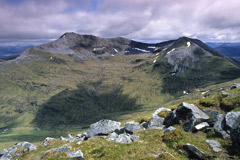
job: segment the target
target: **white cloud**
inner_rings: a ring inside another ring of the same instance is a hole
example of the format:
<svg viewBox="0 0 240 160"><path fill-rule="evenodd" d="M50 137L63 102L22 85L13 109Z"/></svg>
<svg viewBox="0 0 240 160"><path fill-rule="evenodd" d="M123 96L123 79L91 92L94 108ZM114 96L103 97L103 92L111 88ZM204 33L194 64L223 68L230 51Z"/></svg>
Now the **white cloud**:
<svg viewBox="0 0 240 160"><path fill-rule="evenodd" d="M229 1L223 0L203 0L199 1L181 0L123 0L119 1L113 0L101 0L97 1L81 0L60 0L56 1L50 0L24 0L18 4L10 4L5 0L0 0L0 39L43 39L56 38L60 36L65 32L70 31L77 32L83 34L92 34L104 37L113 37L124 36L128 38L139 40L147 40L156 41L174 39L183 36L188 36L207 41L240 41L240 19L238 18L240 14L240 0L234 0Z"/></svg>

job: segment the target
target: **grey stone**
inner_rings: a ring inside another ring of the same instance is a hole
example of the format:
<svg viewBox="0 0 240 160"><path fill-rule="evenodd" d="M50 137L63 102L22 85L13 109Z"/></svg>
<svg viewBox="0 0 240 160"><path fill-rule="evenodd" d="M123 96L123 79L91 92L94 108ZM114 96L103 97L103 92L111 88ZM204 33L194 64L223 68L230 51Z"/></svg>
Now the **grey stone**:
<svg viewBox="0 0 240 160"><path fill-rule="evenodd" d="M68 158L76 158L84 160L82 159L84 159L83 154L81 150L76 150L78 151L69 152L67 155Z"/></svg>
<svg viewBox="0 0 240 160"><path fill-rule="evenodd" d="M152 117L156 116L156 114L157 116L159 112L166 111L171 111L171 109L162 107L158 109L153 113Z"/></svg>
<svg viewBox="0 0 240 160"><path fill-rule="evenodd" d="M118 134L114 132L110 134L109 137L112 138L117 138L118 136Z"/></svg>
<svg viewBox="0 0 240 160"><path fill-rule="evenodd" d="M75 144L79 145L83 142L81 141L79 141Z"/></svg>
<svg viewBox="0 0 240 160"><path fill-rule="evenodd" d="M236 88L240 88L240 83L237 83L233 84L230 88L231 90Z"/></svg>
<svg viewBox="0 0 240 160"><path fill-rule="evenodd" d="M129 121L131 122L127 122L124 124L124 128L126 132L132 134L138 131L144 130L142 129L140 124L133 121Z"/></svg>
<svg viewBox="0 0 240 160"><path fill-rule="evenodd" d="M235 126L234 125L240 116L240 112L228 112L225 116L225 122L226 126L225 124L226 129L228 132L229 134L230 132L230 130L235 128Z"/></svg>
<svg viewBox="0 0 240 160"><path fill-rule="evenodd" d="M133 142L137 142L139 140L139 136L131 135L129 135L129 136L132 141Z"/></svg>
<svg viewBox="0 0 240 160"><path fill-rule="evenodd" d="M198 131L206 129L208 126L209 128L209 124L207 122L203 122L199 124L194 127L195 130Z"/></svg>
<svg viewBox="0 0 240 160"><path fill-rule="evenodd" d="M223 96L227 96L232 95L231 93L224 91L221 92Z"/></svg>
<svg viewBox="0 0 240 160"><path fill-rule="evenodd" d="M101 120L91 125L87 133L89 137L92 137L100 135L107 135L115 131L115 130L119 130L120 128L121 123L119 122L108 120Z"/></svg>
<svg viewBox="0 0 240 160"><path fill-rule="evenodd" d="M66 152L72 149L72 148L70 145L69 147L65 147L57 148L45 151L43 155L41 156L40 160L49 152L52 151L59 153Z"/></svg>
<svg viewBox="0 0 240 160"><path fill-rule="evenodd" d="M210 118L208 122L211 128L212 127L213 127L215 123L216 123L218 119L218 115L221 114L217 111L209 110L203 110L203 112L207 114Z"/></svg>
<svg viewBox="0 0 240 160"><path fill-rule="evenodd" d="M48 137L44 139L46 140L43 141L43 146L47 146L47 142L50 141L54 140L55 138Z"/></svg>
<svg viewBox="0 0 240 160"><path fill-rule="evenodd" d="M143 122L139 125L141 126L145 129L147 129L148 123L149 122Z"/></svg>
<svg viewBox="0 0 240 160"><path fill-rule="evenodd" d="M224 139L229 139L230 137L230 136L224 129L225 126L224 119L225 116L221 114L218 115L218 119L217 121L214 125L214 130L216 135L222 137Z"/></svg>
<svg viewBox="0 0 240 160"><path fill-rule="evenodd" d="M230 132L230 134L232 141L234 145L235 146L239 148L240 150L240 116L237 121L236 119L236 121L233 128Z"/></svg>
<svg viewBox="0 0 240 160"><path fill-rule="evenodd" d="M116 140L116 142L126 144L130 144L132 141L130 137L128 135L124 134L120 134Z"/></svg>
<svg viewBox="0 0 240 160"><path fill-rule="evenodd" d="M156 115L157 116L153 116L149 122L148 125L147 129L164 129L165 127L165 125L163 125L164 119L165 118L160 117Z"/></svg>
<svg viewBox="0 0 240 160"><path fill-rule="evenodd" d="M176 114L176 110L174 110L174 111L169 113L164 120L164 123L162 124L166 125L166 127L172 126L172 125L180 123L179 122Z"/></svg>
<svg viewBox="0 0 240 160"><path fill-rule="evenodd" d="M188 131L192 131L193 128L194 130L194 126L204 121L207 121L209 118L209 116L202 111L197 107L193 104L183 103L179 105L176 110L176 115L178 120L185 120L185 123L183 125L183 129L188 132Z"/></svg>
<svg viewBox="0 0 240 160"><path fill-rule="evenodd" d="M221 148L220 150L221 144L216 140L206 140L205 142L209 144L210 148L214 151L212 152L219 152L223 150Z"/></svg>
<svg viewBox="0 0 240 160"><path fill-rule="evenodd" d="M171 126L169 127L163 132L164 134L164 135L176 129L177 128Z"/></svg>
<svg viewBox="0 0 240 160"><path fill-rule="evenodd" d="M187 143L183 145L183 148L188 152L189 158L200 159L201 160L206 158L206 157L205 153L204 153L195 146L188 143Z"/></svg>

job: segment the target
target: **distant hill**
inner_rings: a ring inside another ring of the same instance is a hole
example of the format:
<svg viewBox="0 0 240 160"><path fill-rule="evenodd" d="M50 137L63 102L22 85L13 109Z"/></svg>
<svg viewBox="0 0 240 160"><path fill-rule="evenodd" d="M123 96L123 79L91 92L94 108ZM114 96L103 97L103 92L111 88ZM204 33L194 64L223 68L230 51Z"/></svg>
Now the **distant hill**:
<svg viewBox="0 0 240 160"><path fill-rule="evenodd" d="M24 46L20 46L18 45L16 46L0 46L0 60L9 60L14 59L21 53L25 50L29 48L35 47L31 45Z"/></svg>

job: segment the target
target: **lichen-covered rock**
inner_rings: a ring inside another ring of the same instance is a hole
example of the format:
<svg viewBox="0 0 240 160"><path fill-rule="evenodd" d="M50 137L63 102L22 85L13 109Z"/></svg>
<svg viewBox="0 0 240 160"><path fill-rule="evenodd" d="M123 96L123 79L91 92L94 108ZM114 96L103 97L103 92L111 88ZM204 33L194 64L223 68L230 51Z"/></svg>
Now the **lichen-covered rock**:
<svg viewBox="0 0 240 160"><path fill-rule="evenodd" d="M240 116L240 112L228 112L227 114L226 112L225 119L225 125L226 123L225 127L228 133L230 133L230 130L234 129L236 127L234 125Z"/></svg>
<svg viewBox="0 0 240 160"><path fill-rule="evenodd" d="M207 121L209 118L209 116L202 111L197 107L193 104L183 103L179 105L176 110L176 115L178 120L185 120L185 123L183 125L183 129L186 131L193 131L191 130L195 127L194 126L204 121Z"/></svg>
<svg viewBox="0 0 240 160"><path fill-rule="evenodd" d="M157 114L155 117L154 115L148 123L148 125L147 129L164 129L165 127L165 125L163 125L164 119L165 118L159 117Z"/></svg>
<svg viewBox="0 0 240 160"><path fill-rule="evenodd" d="M77 158L83 160L84 159L83 154L81 150L76 150L78 151L69 152L67 155L68 158Z"/></svg>
<svg viewBox="0 0 240 160"><path fill-rule="evenodd" d="M169 127L163 132L164 134L164 135L176 129L177 128L171 126Z"/></svg>
<svg viewBox="0 0 240 160"><path fill-rule="evenodd" d="M18 148L22 147L24 148L23 152L30 152L36 150L37 148L36 146L28 142L20 142L22 143L18 143L9 148L5 149L4 150L0 152L0 160L9 159L13 158L12 157L16 152Z"/></svg>
<svg viewBox="0 0 240 160"><path fill-rule="evenodd" d="M234 145L235 146L239 148L240 150L240 116L235 122L233 129L230 131L230 135L233 143Z"/></svg>
<svg viewBox="0 0 240 160"><path fill-rule="evenodd" d="M44 156L49 152L53 151L57 153L67 152L68 151L72 149L72 146L68 146L70 147L65 147L57 148L45 151L43 155L41 156L40 160L43 159Z"/></svg>
<svg viewBox="0 0 240 160"><path fill-rule="evenodd" d="M209 118L208 122L211 128L212 127L213 127L216 122L217 122L218 118L217 116L220 114L218 111L208 110L204 110L202 111L208 115L210 119Z"/></svg>
<svg viewBox="0 0 240 160"><path fill-rule="evenodd" d="M233 84L230 88L231 90L236 88L240 88L240 83L237 83Z"/></svg>
<svg viewBox="0 0 240 160"><path fill-rule="evenodd" d="M47 142L50 141L55 140L55 138L48 137L44 139L46 140L43 141L43 146L47 146Z"/></svg>
<svg viewBox="0 0 240 160"><path fill-rule="evenodd" d="M129 121L131 122L127 122L124 124L124 128L126 132L132 134L138 131L144 130L142 129L140 124L133 121Z"/></svg>
<svg viewBox="0 0 240 160"><path fill-rule="evenodd" d="M97 136L100 135L108 135L116 130L120 130L120 127L121 123L119 122L114 121L110 120L101 120L91 125L87 133L88 136L91 137Z"/></svg>
<svg viewBox="0 0 240 160"><path fill-rule="evenodd" d="M222 151L221 147L220 149L221 145L217 140L206 140L205 142L209 144L210 148L214 151L212 152L218 152Z"/></svg>
<svg viewBox="0 0 240 160"><path fill-rule="evenodd" d="M218 115L218 119L217 121L214 125L214 130L216 135L222 137L224 139L229 139L230 137L230 135L224 130L225 126L225 122L224 119L225 115L220 114Z"/></svg>
<svg viewBox="0 0 240 160"><path fill-rule="evenodd" d="M206 157L205 153L204 153L195 146L188 143L187 143L183 145L183 147L187 152L189 156L189 158L198 159L202 160L206 158Z"/></svg>

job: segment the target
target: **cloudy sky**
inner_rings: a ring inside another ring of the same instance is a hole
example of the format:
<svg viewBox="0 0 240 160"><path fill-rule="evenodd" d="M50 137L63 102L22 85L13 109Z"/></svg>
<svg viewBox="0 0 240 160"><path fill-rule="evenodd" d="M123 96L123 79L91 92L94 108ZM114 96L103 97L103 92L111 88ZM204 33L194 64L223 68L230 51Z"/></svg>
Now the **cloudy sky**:
<svg viewBox="0 0 240 160"><path fill-rule="evenodd" d="M66 32L74 32L82 34L91 34L103 37L116 37L121 36L132 39L148 42L156 42L164 40L175 39L181 36L187 36L200 39L204 41L240 42L240 0L0 0L0 43L13 43L17 42L22 43L41 43L47 40L52 40L57 38Z"/></svg>

